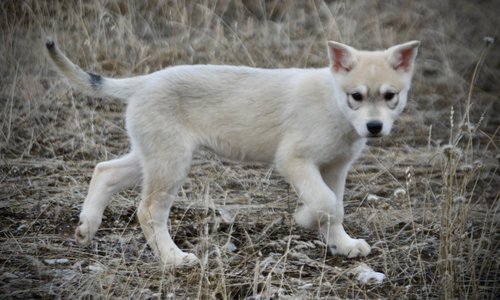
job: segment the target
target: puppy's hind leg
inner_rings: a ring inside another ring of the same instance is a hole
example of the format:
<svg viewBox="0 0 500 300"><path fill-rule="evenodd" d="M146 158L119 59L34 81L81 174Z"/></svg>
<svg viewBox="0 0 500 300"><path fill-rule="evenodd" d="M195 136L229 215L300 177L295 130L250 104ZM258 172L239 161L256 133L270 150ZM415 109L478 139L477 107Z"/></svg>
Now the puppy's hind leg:
<svg viewBox="0 0 500 300"><path fill-rule="evenodd" d="M171 207L177 195L177 191L184 181L187 176L191 163L192 155L192 151L175 146L167 150L156 152L156 155L148 155L145 161L143 192L143 198L139 206L138 212L138 216L140 223L149 245L160 258L166 267L179 267L195 265L199 262L198 258L193 254L184 252L177 246L170 235L168 227L168 219Z"/></svg>
<svg viewBox="0 0 500 300"><path fill-rule="evenodd" d="M140 181L142 174L140 162L138 153L132 152L120 158L113 160L99 163L96 167L90 184L88 194L84 202L80 216L80 221L75 233L75 238L78 243L85 244L89 243L101 224L103 212L109 203L113 194L125 188L132 186Z"/></svg>

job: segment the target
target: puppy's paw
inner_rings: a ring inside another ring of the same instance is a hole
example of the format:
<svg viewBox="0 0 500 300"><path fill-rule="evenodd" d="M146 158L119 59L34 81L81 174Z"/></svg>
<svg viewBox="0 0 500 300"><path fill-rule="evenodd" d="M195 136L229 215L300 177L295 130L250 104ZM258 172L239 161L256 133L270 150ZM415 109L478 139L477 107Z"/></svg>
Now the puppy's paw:
<svg viewBox="0 0 500 300"><path fill-rule="evenodd" d="M162 261L165 267L170 268L180 268L189 267L197 265L199 265L200 262L198 258L194 254L190 253L181 252L173 256L162 256Z"/></svg>
<svg viewBox="0 0 500 300"><path fill-rule="evenodd" d="M197 257L197 256L191 253L185 253L185 255L180 258L182 263L182 266L188 267L198 265L200 264L200 260Z"/></svg>
<svg viewBox="0 0 500 300"><path fill-rule="evenodd" d="M339 255L346 256L352 258L362 256L367 256L371 252L371 248L367 242L363 239L350 239L330 245L330 250L333 255Z"/></svg>
<svg viewBox="0 0 500 300"><path fill-rule="evenodd" d="M80 221L78 226L75 231L75 239L78 244L82 245L86 245L90 244L91 241L97 230L98 226L97 224L92 224L89 220L84 218L83 221L81 217L81 221Z"/></svg>

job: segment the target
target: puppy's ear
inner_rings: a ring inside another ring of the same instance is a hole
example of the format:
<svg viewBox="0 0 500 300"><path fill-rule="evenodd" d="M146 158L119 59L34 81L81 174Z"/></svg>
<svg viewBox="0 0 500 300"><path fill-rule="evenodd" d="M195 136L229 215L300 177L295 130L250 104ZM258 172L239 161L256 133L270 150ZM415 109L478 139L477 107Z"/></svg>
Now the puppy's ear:
<svg viewBox="0 0 500 300"><path fill-rule="evenodd" d="M344 72L348 72L352 70L356 63L357 62L356 51L355 49L346 45L332 41L328 41L328 51L330 63L330 67L334 73Z"/></svg>
<svg viewBox="0 0 500 300"><path fill-rule="evenodd" d="M386 50L388 56L388 60L393 69L397 71L408 72L412 71L415 59L417 55L418 49L420 42L418 41L411 41L406 43L398 45L393 46Z"/></svg>

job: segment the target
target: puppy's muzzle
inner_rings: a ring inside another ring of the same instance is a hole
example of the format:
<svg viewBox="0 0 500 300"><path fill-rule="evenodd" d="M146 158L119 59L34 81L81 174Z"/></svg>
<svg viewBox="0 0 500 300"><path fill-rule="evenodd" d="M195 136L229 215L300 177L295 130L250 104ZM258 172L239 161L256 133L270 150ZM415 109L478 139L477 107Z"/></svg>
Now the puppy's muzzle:
<svg viewBox="0 0 500 300"><path fill-rule="evenodd" d="M370 121L366 124L368 132L370 133L370 137L377 137L381 136L381 134L383 127L383 123L377 120L374 120Z"/></svg>

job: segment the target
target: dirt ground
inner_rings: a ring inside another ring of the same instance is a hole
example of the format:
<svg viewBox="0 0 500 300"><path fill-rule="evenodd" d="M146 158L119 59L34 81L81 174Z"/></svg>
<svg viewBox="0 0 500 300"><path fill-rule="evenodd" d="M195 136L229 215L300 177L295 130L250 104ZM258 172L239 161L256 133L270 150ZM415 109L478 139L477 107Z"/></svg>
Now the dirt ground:
<svg viewBox="0 0 500 300"><path fill-rule="evenodd" d="M500 153L500 46L489 41L500 32L500 3L494 0L472 1L290 1L262 0L136 1L128 0L48 1L1 1L0 42L0 299L416 299L500 299L499 169ZM323 67L327 65L326 40L335 40L366 49L375 49L414 39L422 41L409 104L390 137L371 141L348 176L345 199L346 229L353 236L366 239L373 248L369 257L352 259L329 255L322 239L315 232L297 227L292 219L299 200L292 187L269 166L227 161L205 150L197 154L189 178L181 190L171 214L171 232L179 246L198 255L202 265L186 269L164 270L147 245L135 215L140 193L139 187L118 193L106 210L103 222L90 247L76 245L73 234L95 163L119 157L129 150L123 117L126 105L118 100L94 98L70 87L47 60L43 43L50 34L70 58L87 70L115 78L143 74L176 64L230 64L263 67ZM359 266L367 266L386 276L382 283L359 281Z"/></svg>

